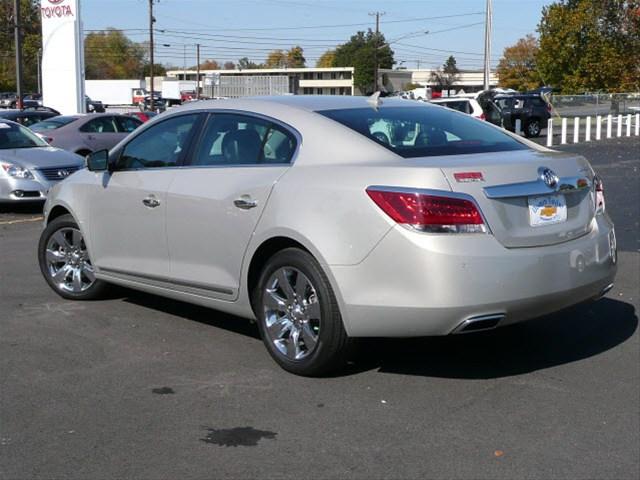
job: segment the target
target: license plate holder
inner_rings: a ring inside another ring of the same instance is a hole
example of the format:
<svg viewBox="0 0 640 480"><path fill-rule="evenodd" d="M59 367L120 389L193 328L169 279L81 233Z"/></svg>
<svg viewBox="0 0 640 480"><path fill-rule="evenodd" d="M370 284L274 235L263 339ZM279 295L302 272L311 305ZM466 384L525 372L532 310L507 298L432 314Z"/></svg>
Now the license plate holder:
<svg viewBox="0 0 640 480"><path fill-rule="evenodd" d="M565 196L561 194L546 195L533 197L528 197L529 223L531 227L538 227L555 224L562 223L567 220L567 209Z"/></svg>

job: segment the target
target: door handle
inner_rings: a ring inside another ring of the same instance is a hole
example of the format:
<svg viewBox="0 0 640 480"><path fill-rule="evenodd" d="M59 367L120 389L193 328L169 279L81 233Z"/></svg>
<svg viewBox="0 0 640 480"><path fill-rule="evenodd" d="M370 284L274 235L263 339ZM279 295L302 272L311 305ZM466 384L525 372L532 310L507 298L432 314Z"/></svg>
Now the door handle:
<svg viewBox="0 0 640 480"><path fill-rule="evenodd" d="M239 198L235 200L234 201L234 205L238 208L246 210L257 207L257 201L251 199L251 197L247 195L244 195Z"/></svg>
<svg viewBox="0 0 640 480"><path fill-rule="evenodd" d="M150 196L142 200L142 202L145 206L150 208L154 208L160 205L160 201L156 198L154 196Z"/></svg>

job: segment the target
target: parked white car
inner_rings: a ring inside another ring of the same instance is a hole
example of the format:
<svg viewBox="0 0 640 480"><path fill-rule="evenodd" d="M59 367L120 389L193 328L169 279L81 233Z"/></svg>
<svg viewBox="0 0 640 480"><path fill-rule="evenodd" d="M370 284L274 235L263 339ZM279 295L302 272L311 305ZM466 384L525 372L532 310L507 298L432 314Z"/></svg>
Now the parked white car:
<svg viewBox="0 0 640 480"><path fill-rule="evenodd" d="M602 187L586 159L575 154L555 152L453 110L405 100L334 96L282 96L192 103L150 120L111 150L89 154L87 167L52 189L44 209L46 226L38 247L40 267L48 284L62 297L79 300L97 298L113 283L211 307L256 321L268 351L281 367L301 375L321 375L344 364L352 337L446 335L483 330L547 314L584 301L598 299L612 286L616 270L616 245L613 225L605 211ZM396 132L382 140L375 132Z"/></svg>
<svg viewBox="0 0 640 480"><path fill-rule="evenodd" d="M453 109L472 116L472 117L484 120L485 118L485 114L481 106L475 98L457 97L448 97L444 98L431 99L431 103Z"/></svg>

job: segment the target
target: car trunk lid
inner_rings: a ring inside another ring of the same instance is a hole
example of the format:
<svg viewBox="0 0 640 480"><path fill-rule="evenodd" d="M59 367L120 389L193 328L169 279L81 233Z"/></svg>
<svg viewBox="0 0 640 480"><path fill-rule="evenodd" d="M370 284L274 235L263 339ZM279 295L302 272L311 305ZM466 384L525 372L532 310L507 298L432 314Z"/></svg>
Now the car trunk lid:
<svg viewBox="0 0 640 480"><path fill-rule="evenodd" d="M464 193L473 196L479 206L491 232L507 248L546 246L564 242L586 234L589 230L595 211L592 188L594 174L587 161L579 156L556 152L540 152L528 150L483 154L481 159L476 155L466 155L423 159L431 163L435 161L440 167L454 192Z"/></svg>

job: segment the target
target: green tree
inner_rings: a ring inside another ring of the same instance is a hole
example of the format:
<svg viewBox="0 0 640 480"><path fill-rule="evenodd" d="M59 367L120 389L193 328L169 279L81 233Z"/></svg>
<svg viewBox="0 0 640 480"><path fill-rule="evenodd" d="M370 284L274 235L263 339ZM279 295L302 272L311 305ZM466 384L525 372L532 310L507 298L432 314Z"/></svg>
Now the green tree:
<svg viewBox="0 0 640 480"><path fill-rule="evenodd" d="M132 41L119 30L110 28L102 32L92 32L86 36L84 45L85 51L85 75L87 79L116 79L139 78L149 73L149 66L145 59L147 50L144 45ZM158 64L154 64L154 75L163 75L164 67Z"/></svg>
<svg viewBox="0 0 640 480"><path fill-rule="evenodd" d="M286 55L287 67L290 68L301 68L305 67L306 61L304 54L303 48L299 46L294 46L288 51Z"/></svg>
<svg viewBox="0 0 640 480"><path fill-rule="evenodd" d="M287 55L284 51L280 49L276 49L269 53L265 61L265 66L268 68L284 68L287 64Z"/></svg>
<svg viewBox="0 0 640 480"><path fill-rule="evenodd" d="M40 2L36 0L20 0L23 43L22 47L23 57L23 92L37 91L37 59L42 46L41 29ZM3 48L0 52L0 91L16 91L15 65L14 16L13 2L4 0L0 2L0 44Z"/></svg>
<svg viewBox="0 0 640 480"><path fill-rule="evenodd" d="M327 68L334 67L335 59L335 50L328 50L322 54L316 63L316 68Z"/></svg>
<svg viewBox="0 0 640 480"><path fill-rule="evenodd" d="M252 62L248 57L244 57L239 59L237 65L239 70L252 69L258 69L263 67L263 65Z"/></svg>
<svg viewBox="0 0 640 480"><path fill-rule="evenodd" d="M576 93L601 90L612 92L640 90L640 2L636 0L559 0L543 8L541 21L538 27L540 48L537 58L537 66L546 84L559 88L566 93Z"/></svg>
<svg viewBox="0 0 640 480"><path fill-rule="evenodd" d="M376 52L379 68L392 68L394 61L394 52L386 42L383 33L376 34L370 29L366 32L360 31L351 37L349 41L338 46L335 51L335 59L334 66L339 67L354 67L354 85L364 94L368 94L372 93L374 86L374 75L376 60Z"/></svg>
<svg viewBox="0 0 640 480"><path fill-rule="evenodd" d="M515 44L509 47L505 48L503 55L499 62L497 69L497 73L499 78L499 86L505 88L511 88L517 90L531 90L543 85L542 79L537 69L537 57L539 50L537 39L533 35L529 34L518 40Z"/></svg>
<svg viewBox="0 0 640 480"><path fill-rule="evenodd" d="M449 56L441 68L433 71L431 75L432 80L440 87L444 90L450 90L459 78L459 71L456 60L454 56Z"/></svg>

